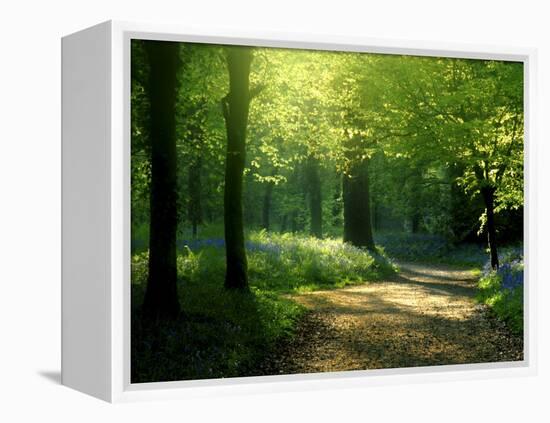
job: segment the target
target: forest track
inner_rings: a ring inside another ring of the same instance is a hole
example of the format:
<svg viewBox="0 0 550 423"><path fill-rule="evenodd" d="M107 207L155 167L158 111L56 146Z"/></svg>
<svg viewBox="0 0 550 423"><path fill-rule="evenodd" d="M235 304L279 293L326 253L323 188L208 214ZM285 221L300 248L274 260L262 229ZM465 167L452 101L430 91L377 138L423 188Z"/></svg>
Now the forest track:
<svg viewBox="0 0 550 423"><path fill-rule="evenodd" d="M486 307L475 302L476 280L471 272L443 265L400 263L401 272L389 280L368 283L340 289L292 295L293 299L307 307L308 311L299 324L294 338L280 346L276 352L262 370L262 374L285 374L374 369L523 360L523 338L510 333L504 324L494 318Z"/></svg>

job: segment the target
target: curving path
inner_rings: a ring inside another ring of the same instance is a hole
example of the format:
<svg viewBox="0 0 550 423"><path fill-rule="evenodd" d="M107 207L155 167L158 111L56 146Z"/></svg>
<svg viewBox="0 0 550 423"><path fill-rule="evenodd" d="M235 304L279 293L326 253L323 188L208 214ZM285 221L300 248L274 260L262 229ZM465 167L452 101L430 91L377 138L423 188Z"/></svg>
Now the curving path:
<svg viewBox="0 0 550 423"><path fill-rule="evenodd" d="M469 271L457 270L446 266L402 263L400 274L391 280L371 283L329 291L320 291L292 296L311 310L300 324L295 338L280 348L263 370L263 374L318 372L471 363L523 360L522 338L510 334L504 325L489 315L485 307L475 302L475 279Z"/></svg>

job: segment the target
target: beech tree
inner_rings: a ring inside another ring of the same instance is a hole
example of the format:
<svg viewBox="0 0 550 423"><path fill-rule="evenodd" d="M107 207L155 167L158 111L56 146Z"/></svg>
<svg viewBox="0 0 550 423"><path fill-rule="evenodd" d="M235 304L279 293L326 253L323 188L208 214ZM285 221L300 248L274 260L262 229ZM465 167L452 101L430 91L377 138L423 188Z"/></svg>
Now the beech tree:
<svg viewBox="0 0 550 423"><path fill-rule="evenodd" d="M432 169L438 167L449 170L450 184L457 183L467 194L481 196L486 210L480 217L480 232L486 232L492 268L499 267L497 232L495 214L503 210L516 209L523 206L523 186L514 182L523 181L523 67L521 63L475 60L410 57L392 57L381 62L379 68L380 82L386 85L386 93L383 97L385 122L389 124L387 150L391 155L432 164Z"/></svg>
<svg viewBox="0 0 550 423"><path fill-rule="evenodd" d="M144 313L157 317L174 317L178 315L180 308L177 290L176 243L177 215L177 192L176 111L177 75L179 67L179 43L154 41L146 43L146 48L149 64L150 135L151 149L150 215L149 262L148 282L143 305Z"/></svg>
<svg viewBox="0 0 550 423"><path fill-rule="evenodd" d="M227 47L226 52L229 77L229 91L221 102L227 133L227 151L225 167L224 210L224 224L226 247L226 266L225 287L230 288L248 289L247 260L244 242L243 206L242 204L243 184L243 174L245 165L246 143L246 136L250 101L257 94L258 86L255 91L250 89L250 69L253 58L253 52L251 48L245 47Z"/></svg>

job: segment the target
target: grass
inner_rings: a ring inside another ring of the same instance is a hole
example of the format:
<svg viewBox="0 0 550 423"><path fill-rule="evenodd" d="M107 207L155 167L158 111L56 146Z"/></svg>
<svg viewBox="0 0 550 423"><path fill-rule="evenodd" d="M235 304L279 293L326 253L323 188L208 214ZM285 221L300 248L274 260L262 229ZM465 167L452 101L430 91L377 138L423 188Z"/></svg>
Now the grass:
<svg viewBox="0 0 550 423"><path fill-rule="evenodd" d="M274 234L261 231L249 233L246 244L249 267L250 292L233 292L224 289L225 255L224 241L218 237L191 241L180 240L178 259L178 287L183 313L179 319L169 322L149 322L142 318L140 309L146 284L148 255L146 251L132 255L132 383L143 382L261 375L261 364L280 340L293 336L297 321L305 310L285 295L289 293L333 288L382 278L395 272L395 267L382 253L370 253L332 239L320 240L295 234Z"/></svg>
<svg viewBox="0 0 550 423"><path fill-rule="evenodd" d="M501 255L501 264L497 272L486 265L478 284L478 300L490 307L498 318L505 322L512 332L520 335L523 331L523 317L524 313L523 302L523 254L520 248L510 248L503 251Z"/></svg>
<svg viewBox="0 0 550 423"><path fill-rule="evenodd" d="M184 312L180 318L174 321L148 322L141 318L139 307L132 313L132 382L143 382L230 377L256 374L259 362L268 354L278 340L292 335L294 324L304 310L292 301L255 290L249 293L231 292L211 283L197 284L189 283L180 287L182 308ZM137 302L143 294L142 286L133 289L133 302Z"/></svg>

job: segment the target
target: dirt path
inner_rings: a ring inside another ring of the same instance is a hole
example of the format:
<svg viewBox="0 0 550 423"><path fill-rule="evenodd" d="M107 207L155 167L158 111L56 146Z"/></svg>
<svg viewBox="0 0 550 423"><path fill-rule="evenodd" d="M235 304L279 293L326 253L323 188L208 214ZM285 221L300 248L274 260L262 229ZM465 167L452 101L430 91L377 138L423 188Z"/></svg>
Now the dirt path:
<svg viewBox="0 0 550 423"><path fill-rule="evenodd" d="M398 276L389 281L377 282L336 290L311 292L293 297L311 310L300 324L296 337L289 343L283 345L264 370L266 374L289 373L299 373L421 366L443 364L453 364L521 360L523 355L522 338L511 335L501 323L489 316L486 309L475 302L475 280L470 272L440 266L403 263Z"/></svg>

